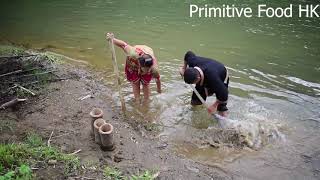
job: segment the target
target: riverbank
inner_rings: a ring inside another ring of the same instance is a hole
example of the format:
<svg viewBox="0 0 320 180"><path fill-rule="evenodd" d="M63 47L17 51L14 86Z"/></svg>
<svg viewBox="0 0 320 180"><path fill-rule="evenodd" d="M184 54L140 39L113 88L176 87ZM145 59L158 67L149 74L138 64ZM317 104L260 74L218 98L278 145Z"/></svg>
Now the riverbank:
<svg viewBox="0 0 320 180"><path fill-rule="evenodd" d="M11 98L1 97L4 102L16 97L26 100L0 111L1 122L0 141L2 145L13 143L18 144L24 140L28 133L33 132L37 134L48 144L64 154L74 154L79 158L80 166L67 174L56 164L51 162L47 159L40 163L31 164L32 173L36 179L106 179L111 178L112 171L106 174L105 167L115 168L114 172L122 173L121 178L146 175L146 171L149 178L168 179L230 179L231 177L226 170L219 166L206 166L173 153L169 144L159 136L156 135L157 128L148 122L136 122L132 119L128 119L119 113L120 109L113 100L111 90L105 85L101 76L88 66L67 63L59 60L50 64L50 68L46 65L41 67L47 73L49 68L51 76L46 78L40 87L37 82L30 86L26 84L42 80L34 78L29 82L24 81L22 86L30 92L12 94ZM95 107L101 108L104 112L104 118L114 126L114 140L117 148L112 152L102 151L90 134L90 119L89 112ZM27 55L35 55L31 58L39 57L39 61L48 61L48 56L42 53L23 50L20 54L4 54L9 58L1 58L25 62L34 61ZM3 72L2 74L18 71L12 68L9 72ZM9 74L6 78L14 76ZM0 83L8 82L4 80Z"/></svg>

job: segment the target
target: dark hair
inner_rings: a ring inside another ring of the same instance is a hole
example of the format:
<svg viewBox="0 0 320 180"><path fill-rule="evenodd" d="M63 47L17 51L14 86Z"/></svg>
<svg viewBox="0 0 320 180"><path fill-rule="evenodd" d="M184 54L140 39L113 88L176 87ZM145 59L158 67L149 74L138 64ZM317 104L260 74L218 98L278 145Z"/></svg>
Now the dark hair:
<svg viewBox="0 0 320 180"><path fill-rule="evenodd" d="M152 56L148 54L146 54L142 55L142 56L138 58L140 65L144 67L151 67L153 64L153 60Z"/></svg>
<svg viewBox="0 0 320 180"><path fill-rule="evenodd" d="M196 80L198 76L198 71L194 68L187 68L184 73L184 81L188 84L193 84Z"/></svg>
<svg viewBox="0 0 320 180"><path fill-rule="evenodd" d="M185 62L186 61L190 59L195 57L196 55L191 51L187 51L187 52L184 57Z"/></svg>

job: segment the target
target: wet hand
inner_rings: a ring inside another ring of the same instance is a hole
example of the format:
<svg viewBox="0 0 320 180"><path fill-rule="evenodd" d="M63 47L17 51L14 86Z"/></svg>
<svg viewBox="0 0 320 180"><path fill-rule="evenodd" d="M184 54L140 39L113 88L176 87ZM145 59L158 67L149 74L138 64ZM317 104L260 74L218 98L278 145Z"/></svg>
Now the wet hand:
<svg viewBox="0 0 320 180"><path fill-rule="evenodd" d="M210 106L207 110L210 115L216 112L217 110L217 105L214 104Z"/></svg>
<svg viewBox="0 0 320 180"><path fill-rule="evenodd" d="M163 92L162 91L161 88L157 88L157 91L159 94Z"/></svg>
<svg viewBox="0 0 320 180"><path fill-rule="evenodd" d="M183 77L184 73L184 71L185 71L183 67L180 67L179 72L182 77Z"/></svg>
<svg viewBox="0 0 320 180"><path fill-rule="evenodd" d="M114 34L112 33L107 33L106 35L106 39L109 40L113 38L114 38Z"/></svg>

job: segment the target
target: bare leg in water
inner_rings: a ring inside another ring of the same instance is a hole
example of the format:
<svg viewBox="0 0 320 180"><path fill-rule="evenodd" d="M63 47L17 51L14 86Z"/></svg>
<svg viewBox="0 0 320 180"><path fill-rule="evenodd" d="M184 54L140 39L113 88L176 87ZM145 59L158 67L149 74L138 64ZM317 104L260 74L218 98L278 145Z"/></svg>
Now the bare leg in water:
<svg viewBox="0 0 320 180"><path fill-rule="evenodd" d="M140 104L140 83L139 81L137 82L133 82L131 83L132 85L135 101L136 104ZM148 105L149 103L150 92L150 88L149 84L143 84L143 89L142 87L144 97L143 102L144 105Z"/></svg>
<svg viewBox="0 0 320 180"><path fill-rule="evenodd" d="M148 105L149 101L150 93L150 88L149 84L143 84L143 89L144 99L143 103L144 105Z"/></svg>
<svg viewBox="0 0 320 180"><path fill-rule="evenodd" d="M134 95L135 101L136 104L140 104L140 81L136 81L138 82L133 82L131 83L132 85Z"/></svg>

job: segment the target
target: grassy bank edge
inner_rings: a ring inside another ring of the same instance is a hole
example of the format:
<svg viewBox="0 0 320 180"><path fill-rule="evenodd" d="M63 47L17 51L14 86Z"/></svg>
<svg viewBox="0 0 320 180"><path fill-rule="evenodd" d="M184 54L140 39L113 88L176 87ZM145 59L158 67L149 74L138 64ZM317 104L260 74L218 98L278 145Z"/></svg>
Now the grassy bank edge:
<svg viewBox="0 0 320 180"><path fill-rule="evenodd" d="M0 180L27 180L36 178L35 170L40 169L36 166L39 161L44 163L44 168L54 165L64 166L64 174L67 178L72 172L81 171L80 159L75 155L64 154L54 147L49 146L45 144L40 136L35 133L31 133L26 136L23 142L6 144L0 144ZM22 46L4 45L0 45L0 57L18 58L32 54L36 54L41 56L45 60L58 65L64 63L64 57L53 54L49 52L41 52L30 50ZM139 180L151 180L156 178L159 174L154 171L146 170L133 175L125 176L123 174L120 170L109 166L101 165L101 167L96 170L103 174L104 179ZM0 127L2 129L12 129L12 124L4 124L5 127ZM42 84L46 86L46 83Z"/></svg>

